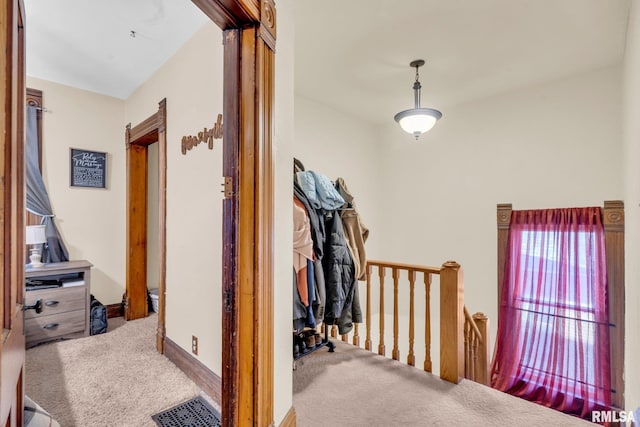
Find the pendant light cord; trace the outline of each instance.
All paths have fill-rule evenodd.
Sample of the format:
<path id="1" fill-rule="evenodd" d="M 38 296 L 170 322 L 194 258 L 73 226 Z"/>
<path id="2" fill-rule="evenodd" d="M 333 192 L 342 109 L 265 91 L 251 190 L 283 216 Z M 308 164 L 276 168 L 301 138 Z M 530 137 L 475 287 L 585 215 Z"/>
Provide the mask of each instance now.
<path id="1" fill-rule="evenodd" d="M 419 81 L 419 67 L 420 66 L 416 65 L 416 73 L 414 85 L 413 84 L 414 96 L 415 108 L 418 109 L 420 108 L 421 85 Z"/>

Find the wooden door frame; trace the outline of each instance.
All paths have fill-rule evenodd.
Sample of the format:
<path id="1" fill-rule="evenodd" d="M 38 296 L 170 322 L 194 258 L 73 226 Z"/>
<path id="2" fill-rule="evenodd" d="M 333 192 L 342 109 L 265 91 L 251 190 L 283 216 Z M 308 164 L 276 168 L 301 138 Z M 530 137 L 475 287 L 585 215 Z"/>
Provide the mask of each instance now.
<path id="1" fill-rule="evenodd" d="M 158 212 L 159 218 L 158 241 L 159 282 L 158 287 L 159 301 L 158 324 L 156 336 L 156 347 L 160 353 L 164 353 L 165 321 L 166 257 L 166 170 L 167 163 L 166 154 L 166 98 L 159 102 L 158 111 L 134 127 L 127 125 L 125 132 L 125 138 L 127 153 L 127 200 L 126 289 L 124 315 L 127 321 L 148 316 L 147 289 L 147 201 L 148 145 L 158 142 Z"/>
<path id="2" fill-rule="evenodd" d="M 0 45 L 4 46 L 0 55 L 0 102 L 4 109 L 4 114 L 0 116 L 0 230 L 2 261 L 0 265 L 0 328 L 0 425 L 15 427 L 23 425 L 24 372 L 25 348 L 22 307 L 24 302 L 24 249 L 25 190 L 24 171 L 25 122 L 25 92 L 24 41 L 25 9 L 22 0 L 3 1 L 0 7 Z"/>
<path id="3" fill-rule="evenodd" d="M 272 150 L 276 21 L 276 12 L 273 0 L 192 0 L 205 14 L 223 30 L 224 45 L 223 170 L 226 182 L 230 182 L 231 186 L 223 203 L 223 228 L 222 391 L 222 426 L 272 426 L 274 421 L 273 400 L 273 194 L 273 159 Z M 295 417 L 290 415 L 287 422 L 295 425 Z"/>

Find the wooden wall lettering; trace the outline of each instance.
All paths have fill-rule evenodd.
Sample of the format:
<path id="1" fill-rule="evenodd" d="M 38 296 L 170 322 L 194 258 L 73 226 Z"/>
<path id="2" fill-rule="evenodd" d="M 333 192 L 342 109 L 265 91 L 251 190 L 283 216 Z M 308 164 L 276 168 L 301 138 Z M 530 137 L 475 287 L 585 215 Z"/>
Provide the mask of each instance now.
<path id="1" fill-rule="evenodd" d="M 181 150 L 183 155 L 186 155 L 186 152 L 202 142 L 207 142 L 209 150 L 213 150 L 213 139 L 222 139 L 223 135 L 222 114 L 218 114 L 217 121 L 211 129 L 203 128 L 205 129 L 194 136 L 183 136 Z"/>

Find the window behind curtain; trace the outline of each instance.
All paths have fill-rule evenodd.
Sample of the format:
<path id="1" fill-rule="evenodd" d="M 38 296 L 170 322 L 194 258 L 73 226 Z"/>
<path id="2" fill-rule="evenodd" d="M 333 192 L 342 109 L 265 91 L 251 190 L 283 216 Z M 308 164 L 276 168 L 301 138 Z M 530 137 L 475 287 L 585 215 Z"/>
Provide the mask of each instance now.
<path id="1" fill-rule="evenodd" d="M 496 349 L 492 373 L 492 386 L 508 393 L 569 413 L 590 419 L 592 410 L 611 408 L 611 392 L 609 350 L 609 330 L 605 246 L 601 208 L 588 208 L 512 211 L 509 230 Z"/>

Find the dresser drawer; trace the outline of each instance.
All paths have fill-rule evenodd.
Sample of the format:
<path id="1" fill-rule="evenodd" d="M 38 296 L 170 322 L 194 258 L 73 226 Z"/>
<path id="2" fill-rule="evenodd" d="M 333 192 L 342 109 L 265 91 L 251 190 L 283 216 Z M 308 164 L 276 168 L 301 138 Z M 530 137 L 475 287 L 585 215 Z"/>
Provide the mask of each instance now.
<path id="1" fill-rule="evenodd" d="M 42 317 L 37 317 L 25 320 L 24 328 L 28 341 L 37 341 L 49 338 L 53 338 L 77 332 L 82 332 L 85 330 L 86 316 L 86 311 L 84 309 Z"/>
<path id="2" fill-rule="evenodd" d="M 82 309 L 85 309 L 87 302 L 86 288 L 83 286 L 80 287 L 56 288 L 26 292 L 26 305 L 34 305 L 38 299 L 42 299 L 42 312 L 37 314 L 34 309 L 26 310 L 24 314 L 24 320 Z"/>

